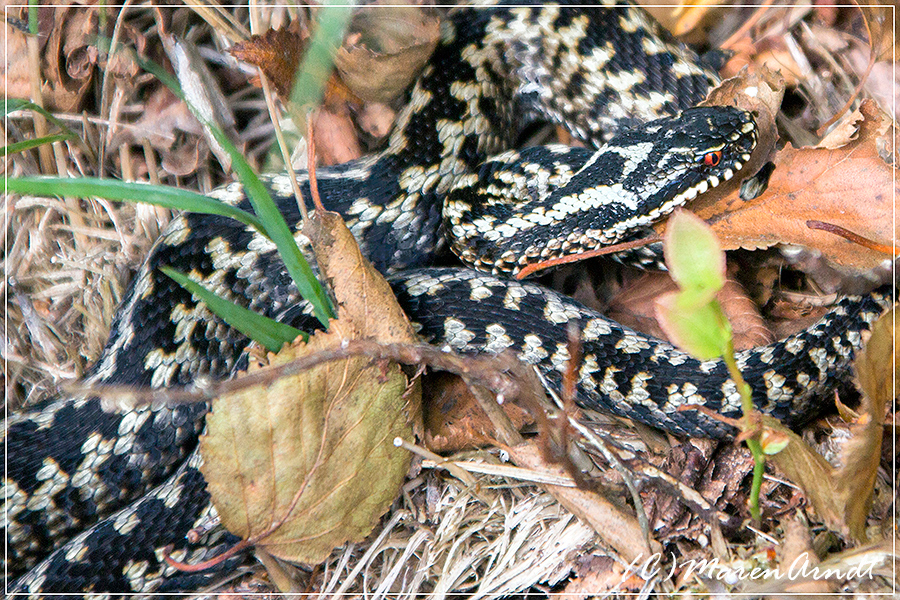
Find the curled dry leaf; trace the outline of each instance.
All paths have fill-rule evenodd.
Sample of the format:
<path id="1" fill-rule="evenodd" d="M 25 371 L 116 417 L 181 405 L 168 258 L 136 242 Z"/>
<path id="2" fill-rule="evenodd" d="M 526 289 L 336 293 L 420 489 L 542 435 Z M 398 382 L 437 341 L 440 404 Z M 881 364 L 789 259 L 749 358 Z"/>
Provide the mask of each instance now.
<path id="1" fill-rule="evenodd" d="M 667 272 L 648 272 L 616 293 L 609 301 L 605 313 L 610 318 L 626 326 L 651 336 L 665 339 L 665 334 L 659 326 L 655 311 L 655 299 L 663 294 L 677 291 L 677 286 Z M 717 297 L 732 327 L 735 347 L 738 351 L 773 342 L 775 338 L 760 314 L 757 306 L 749 297 L 741 285 L 732 279 L 728 279 Z"/>
<path id="2" fill-rule="evenodd" d="M 700 104 L 704 106 L 726 105 L 735 106 L 754 114 L 758 128 L 758 143 L 748 162 L 743 168 L 741 176 L 721 185 L 700 197 L 688 207 L 691 211 L 699 214 L 699 208 L 722 198 L 736 194 L 742 181 L 756 174 L 775 154 L 775 145 L 778 139 L 775 117 L 780 107 L 784 93 L 784 81 L 781 75 L 764 66 L 752 73 L 745 69 L 736 76 L 726 80 L 709 92 L 707 99 Z"/>
<path id="3" fill-rule="evenodd" d="M 168 173 L 178 176 L 185 176 L 194 172 L 201 161 L 206 160 L 209 151 L 207 146 L 199 143 L 198 136 L 202 134 L 202 128 L 185 103 L 180 101 L 168 87 L 161 86 L 152 92 L 145 102 L 141 117 L 129 127 L 116 129 L 109 143 L 110 147 L 132 143 L 140 143 L 145 140 L 162 155 L 162 168 Z M 180 132 L 191 134 L 185 138 Z"/>
<path id="4" fill-rule="evenodd" d="M 204 463 L 202 470 L 223 523 L 229 530 L 282 559 L 307 563 L 321 563 L 336 546 L 365 539 L 396 497 L 410 464 L 410 453 L 393 445 L 394 438 L 412 439 L 414 426 L 421 421 L 421 399 L 418 381 L 410 385 L 398 364 L 359 357 L 319 365 L 304 372 L 216 398 L 207 421 L 208 431 L 200 440 Z M 370 338 L 383 342 L 415 342 L 415 334 L 385 281 L 364 257 L 338 214 L 314 214 L 304 230 L 310 239 L 323 275 L 332 286 L 340 318 L 331 322 L 328 333 L 318 333 L 306 344 L 296 344 L 251 366 L 251 373 L 340 345 L 346 339 Z"/>
<path id="5" fill-rule="evenodd" d="M 388 102 L 403 92 L 413 80 L 427 61 L 437 44 L 440 32 L 439 19 L 422 6 L 383 6 L 362 11 L 355 16 L 348 39 L 335 57 L 335 64 L 343 80 L 354 94 L 366 101 Z"/>
<path id="6" fill-rule="evenodd" d="M 285 101 L 290 98 L 294 77 L 304 52 L 309 34 L 288 29 L 270 29 L 261 35 L 253 35 L 248 40 L 236 44 L 228 51 L 236 58 L 260 68 L 271 81 L 280 97 Z M 252 82 L 259 85 L 258 78 Z"/>
<path id="7" fill-rule="evenodd" d="M 861 107 L 857 135 L 844 145 L 836 148 L 794 148 L 789 145 L 775 156 L 776 168 L 764 193 L 756 199 L 744 202 L 735 191 L 716 201 L 701 200 L 691 208 L 710 224 L 725 249 L 768 247 L 775 244 L 795 244 L 816 249 L 838 264 L 859 269 L 870 269 L 890 257 L 828 232 L 811 229 L 806 221 L 814 220 L 835 225 L 880 244 L 890 247 L 894 236 L 893 198 L 896 191 L 893 167 L 885 162 L 879 152 L 885 138 L 891 140 L 895 136 L 889 123 L 872 102 L 866 100 Z M 846 139 L 850 136 L 844 131 L 841 135 Z M 836 144 L 833 137 L 829 145 Z"/>
<path id="8" fill-rule="evenodd" d="M 865 540 L 866 519 L 872 506 L 873 492 L 881 456 L 884 417 L 886 408 L 898 394 L 898 384 L 894 376 L 900 366 L 897 338 L 893 328 L 895 308 L 880 317 L 873 327 L 871 336 L 864 349 L 856 359 L 854 365 L 862 393 L 862 402 L 859 410 L 860 416 L 850 427 L 852 437 L 842 449 L 842 466 L 836 477 L 835 488 L 845 500 L 844 518 L 853 536 L 858 539 Z"/>
<path id="9" fill-rule="evenodd" d="M 319 165 L 330 165 L 344 163 L 359 158 L 363 153 L 353 121 L 348 112 L 343 110 L 336 112 L 328 110 L 318 110 L 312 117 L 312 125 L 315 133 L 316 147 L 316 157 Z"/>
<path id="10" fill-rule="evenodd" d="M 39 19 L 40 31 L 50 34 L 39 36 L 41 44 L 46 43 L 41 50 L 41 68 L 45 84 L 44 101 L 48 109 L 65 112 L 77 111 L 90 87 L 99 55 L 97 48 L 98 22 L 97 7 L 74 5 L 44 6 Z M 10 97 L 30 98 L 27 77 L 28 59 L 20 42 L 25 39 L 25 34 L 14 30 L 7 24 L 6 29 L 10 45 L 5 74 Z"/>
<path id="11" fill-rule="evenodd" d="M 291 28 L 278 30 L 270 29 L 265 34 L 252 36 L 249 40 L 234 45 L 229 51 L 238 59 L 259 67 L 271 82 L 282 102 L 289 105 L 294 82 L 309 41 L 309 33 Z M 363 153 L 346 103 L 357 105 L 362 102 L 350 91 L 337 75 L 332 74 L 326 83 L 322 107 L 312 119 L 316 137 L 318 162 L 322 165 L 338 164 L 359 158 Z M 260 86 L 259 78 L 254 78 L 251 82 Z"/>

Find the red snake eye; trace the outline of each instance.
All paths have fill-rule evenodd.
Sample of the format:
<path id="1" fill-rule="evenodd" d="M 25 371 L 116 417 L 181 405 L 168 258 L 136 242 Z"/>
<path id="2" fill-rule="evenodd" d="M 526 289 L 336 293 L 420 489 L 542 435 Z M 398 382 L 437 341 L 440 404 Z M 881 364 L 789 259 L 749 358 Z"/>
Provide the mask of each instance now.
<path id="1" fill-rule="evenodd" d="M 713 167 L 717 166 L 720 162 L 722 157 L 722 151 L 714 151 L 704 155 L 703 160 L 704 165 L 708 166 Z"/>

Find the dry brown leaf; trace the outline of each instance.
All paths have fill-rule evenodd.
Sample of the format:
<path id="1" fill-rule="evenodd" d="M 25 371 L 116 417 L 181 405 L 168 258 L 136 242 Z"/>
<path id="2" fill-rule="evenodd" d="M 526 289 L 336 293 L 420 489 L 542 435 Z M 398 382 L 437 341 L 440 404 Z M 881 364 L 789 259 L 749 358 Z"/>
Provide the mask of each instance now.
<path id="1" fill-rule="evenodd" d="M 168 173 L 178 176 L 185 176 L 194 172 L 198 164 L 207 159 L 209 152 L 208 146 L 200 143 L 199 137 L 202 133 L 202 126 L 191 113 L 186 104 L 178 99 L 171 90 L 163 86 L 154 90 L 145 102 L 141 117 L 129 127 L 117 128 L 109 143 L 110 148 L 125 144 L 140 144 L 145 140 L 162 155 L 161 167 Z M 185 137 L 181 132 L 191 134 Z"/>
<path id="2" fill-rule="evenodd" d="M 350 91 L 337 74 L 332 74 L 326 83 L 321 108 L 315 112 L 313 123 L 317 149 L 318 164 L 323 165 L 339 164 L 359 158 L 363 154 L 354 125 L 347 107 L 347 103 L 357 106 L 362 102 Z M 289 103 L 292 93 L 294 79 L 300 66 L 309 38 L 308 32 L 289 29 L 269 30 L 265 34 L 252 36 L 249 40 L 235 45 L 229 50 L 235 57 L 260 68 L 275 87 L 277 93 L 284 103 Z M 251 83 L 260 85 L 258 78 L 252 78 Z"/>
<path id="3" fill-rule="evenodd" d="M 655 307 L 655 300 L 661 295 L 677 291 L 678 287 L 666 272 L 648 272 L 635 281 L 619 290 L 610 300 L 605 314 L 614 321 L 648 335 L 661 339 L 667 339 L 656 318 Z"/>
<path id="4" fill-rule="evenodd" d="M 276 30 L 270 29 L 263 34 L 251 36 L 247 41 L 235 44 L 229 52 L 238 59 L 258 67 L 263 71 L 275 87 L 280 97 L 285 100 L 290 98 L 295 74 L 302 58 L 308 39 L 308 33 L 284 29 Z M 259 84 L 257 79 L 254 84 Z"/>
<path id="5" fill-rule="evenodd" d="M 859 109 L 846 116 L 818 143 L 817 148 L 822 148 L 833 150 L 843 147 L 858 139 L 859 133 L 860 123 L 865 118 L 860 110 Z"/>
<path id="6" fill-rule="evenodd" d="M 188 176 L 195 173 L 201 159 L 206 159 L 209 153 L 207 147 L 201 144 L 199 138 L 190 138 L 172 150 L 166 150 L 162 152 L 162 157 L 161 166 L 167 173 L 181 177 Z"/>
<path id="7" fill-rule="evenodd" d="M 308 563 L 320 563 L 339 545 L 364 539 L 396 498 L 410 464 L 410 453 L 393 445 L 394 438 L 412 440 L 413 426 L 421 421 L 421 395 L 417 380 L 411 386 L 398 364 L 359 357 L 323 364 L 273 382 L 220 396 L 207 419 L 207 434 L 201 438 L 202 470 L 222 522 L 228 529 L 280 559 Z M 315 213 L 303 229 L 310 239 L 323 277 L 332 285 L 340 319 L 331 321 L 328 333 L 318 333 L 306 344 L 296 344 L 251 366 L 250 373 L 341 345 L 344 340 L 368 338 L 383 342 L 416 342 L 415 334 L 384 279 L 367 261 L 341 218 L 333 213 Z"/>
<path id="8" fill-rule="evenodd" d="M 666 339 L 665 334 L 659 326 L 655 313 L 655 299 L 663 294 L 677 291 L 678 287 L 667 273 L 648 273 L 633 284 L 623 289 L 610 300 L 607 316 L 619 323 L 651 336 Z M 755 304 L 750 300 L 742 286 L 729 278 L 716 296 L 720 303 L 732 327 L 735 349 L 739 351 L 772 342 L 774 337 L 761 316 Z"/>
<path id="9" fill-rule="evenodd" d="M 839 264 L 862 269 L 872 268 L 890 257 L 827 232 L 810 229 L 806 221 L 815 220 L 836 225 L 881 244 L 890 246 L 894 236 L 893 203 L 895 189 L 893 168 L 879 156 L 877 140 L 884 135 L 886 122 L 872 102 L 864 101 L 860 109 L 863 116 L 856 139 L 835 150 L 824 148 L 794 148 L 789 145 L 775 156 L 776 167 L 765 193 L 751 201 L 741 200 L 735 191 L 715 204 L 704 200 L 693 205 L 692 209 L 710 224 L 725 249 L 768 247 L 775 244 L 795 244 L 814 248 Z"/>
<path id="10" fill-rule="evenodd" d="M 686 534 L 687 525 L 694 513 L 677 492 L 661 485 L 651 485 L 643 492 L 644 504 L 649 523 L 657 538 L 662 541 L 673 535 Z M 696 490 L 705 474 L 711 469 L 714 447 L 708 440 L 688 440 L 669 449 L 660 465 L 661 470 L 689 488 Z M 715 491 L 708 486 L 703 497 L 712 502 L 718 501 L 725 486 L 721 483 Z"/>
<path id="11" fill-rule="evenodd" d="M 71 6 L 55 6 L 53 13 L 53 24 L 42 31 L 49 33 L 49 38 L 42 54 L 42 67 L 45 84 L 44 97 L 49 107 L 56 110 L 67 112 L 77 111 L 90 86 L 98 58 L 96 39 L 98 32 L 98 16 L 96 7 Z"/>
<path id="12" fill-rule="evenodd" d="M 410 453 L 393 445 L 394 438 L 412 439 L 412 432 L 407 417 L 406 378 L 397 364 L 382 365 L 363 357 L 316 366 L 300 374 L 216 398 L 207 420 L 207 432 L 199 441 L 204 460 L 201 469 L 224 527 L 283 560 L 314 564 L 325 560 L 337 545 L 364 540 L 396 497 L 410 464 Z M 295 345 L 250 366 L 249 373 L 336 346 L 355 333 L 352 326 L 333 320 L 329 332 L 312 335 L 308 344 Z"/>
<path id="13" fill-rule="evenodd" d="M 775 342 L 775 337 L 762 317 L 757 306 L 749 297 L 745 289 L 739 284 L 732 280 L 727 280 L 723 289 L 718 292 L 716 296 L 722 307 L 732 327 L 735 350 L 740 351 Z"/>
<path id="14" fill-rule="evenodd" d="M 434 373 L 426 376 L 423 394 L 423 403 L 426 431 L 424 439 L 426 447 L 435 452 L 454 452 L 464 449 L 497 444 L 494 426 L 477 401 L 462 378 L 448 373 Z M 512 402 L 505 402 L 501 407 L 517 430 L 534 421 L 529 413 Z"/>
<path id="15" fill-rule="evenodd" d="M 356 128 L 348 111 L 342 110 L 335 112 L 328 110 L 318 110 L 312 116 L 312 124 L 314 129 L 316 144 L 316 157 L 319 165 L 330 165 L 348 162 L 362 156 L 363 150 L 359 142 Z"/>
<path id="16" fill-rule="evenodd" d="M 873 326 L 871 336 L 866 345 L 855 361 L 855 371 L 866 400 L 858 412 L 869 412 L 880 422 L 887 404 L 900 395 L 900 382 L 892 377 L 893 373 L 900 373 L 900 352 L 898 352 L 898 340 L 893 331 L 893 317 L 896 307 L 881 316 Z"/>
<path id="17" fill-rule="evenodd" d="M 651 539 L 650 543 L 653 547 L 648 549 L 640 527 L 633 516 L 622 511 L 603 497 L 595 493 L 581 489 L 557 486 L 547 484 L 542 486 L 548 491 L 568 510 L 590 526 L 602 536 L 603 540 L 629 561 L 642 556 L 646 557 L 659 549 L 658 543 Z M 540 448 L 532 443 L 526 443 L 516 446 L 507 448 L 511 458 L 517 466 L 550 473 L 554 475 L 568 477 L 564 469 L 547 463 Z"/>
<path id="18" fill-rule="evenodd" d="M 630 594 L 638 595 L 646 584 L 645 580 L 640 578 L 628 565 L 624 565 L 620 562 L 616 562 L 614 558 L 607 556 L 590 555 L 579 560 L 576 566 L 576 577 L 572 579 L 566 584 L 564 589 L 550 595 L 550 600 L 586 600 L 590 598 L 617 597 L 631 597 L 625 595 Z"/>
<path id="19" fill-rule="evenodd" d="M 337 303 L 338 315 L 342 321 L 350 320 L 356 328 L 359 337 L 371 338 L 381 342 L 393 342 L 415 344 L 418 340 L 413 329 L 399 305 L 389 285 L 361 252 L 355 239 L 338 214 L 332 212 L 310 213 L 310 220 L 304 225 L 304 234 L 310 239 L 322 276 L 332 290 Z"/>
<path id="20" fill-rule="evenodd" d="M 884 417 L 887 405 L 897 397 L 899 389 L 894 377 L 900 366 L 898 342 L 893 329 L 895 308 L 880 317 L 873 326 L 871 337 L 855 361 L 854 366 L 862 391 L 862 403 L 859 409 L 860 417 L 850 426 L 851 438 L 844 446 L 841 455 L 842 466 L 835 478 L 835 488 L 845 502 L 844 518 L 854 538 L 864 541 L 866 521 L 872 505 L 872 497 L 881 456 Z"/>
<path id="21" fill-rule="evenodd" d="M 368 10 L 362 11 L 355 16 L 348 39 L 335 56 L 335 65 L 349 89 L 357 96 L 366 101 L 389 102 L 405 90 L 424 66 L 438 42 L 440 20 L 430 11 L 420 6 L 382 6 L 375 8 L 377 3 Z"/>

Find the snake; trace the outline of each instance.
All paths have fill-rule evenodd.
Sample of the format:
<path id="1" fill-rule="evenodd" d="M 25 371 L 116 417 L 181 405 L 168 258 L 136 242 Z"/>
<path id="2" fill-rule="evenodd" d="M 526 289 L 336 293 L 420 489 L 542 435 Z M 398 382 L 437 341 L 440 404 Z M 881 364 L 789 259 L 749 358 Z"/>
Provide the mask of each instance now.
<path id="1" fill-rule="evenodd" d="M 568 360 L 566 324 L 578 322 L 583 352 L 577 387 L 577 403 L 684 436 L 723 438 L 734 435 L 732 427 L 699 411 L 678 411 L 679 406 L 697 405 L 726 416 L 740 415 L 740 397 L 721 360 L 698 361 L 663 341 L 637 333 L 553 290 L 511 277 L 531 263 L 624 241 L 704 192 L 742 174 L 758 135 L 753 115 L 734 107 L 696 107 L 719 77 L 693 51 L 677 42 L 639 7 L 609 4 L 592 8 L 533 6 L 452 9 L 442 23 L 438 46 L 413 87 L 383 150 L 357 160 L 318 169 L 318 187 L 325 206 L 342 214 L 368 259 L 389 279 L 399 302 L 426 341 L 462 353 L 494 353 L 511 348 L 558 387 Z M 4 428 L 8 457 L 3 500 L 10 590 L 39 598 L 66 591 L 113 595 L 194 590 L 218 572 L 183 573 L 166 564 L 163 553 L 188 564 L 206 560 L 239 540 L 220 526 L 199 468 L 203 460 L 196 448 L 208 406 L 155 404 L 118 412 L 105 412 L 98 397 L 59 395 L 8 418 Z M 116 314 L 106 346 L 85 379 L 89 383 L 156 387 L 189 385 L 200 378 L 228 378 L 245 364 L 248 339 L 222 322 L 206 305 L 159 272 L 162 266 L 175 266 L 221 297 L 298 328 L 312 328 L 311 310 L 290 280 L 273 244 L 252 228 L 224 217 L 187 213 L 173 218 L 140 268 Z M 889 292 L 881 291 L 843 298 L 813 326 L 781 341 L 737 354 L 758 409 L 798 426 L 820 410 L 820 398 L 844 379 L 868 328 L 893 300 Z M 524 127 L 536 122 L 556 123 L 585 146 L 549 145 L 513 150 Z M 301 218 L 288 175 L 275 173 L 262 177 L 289 225 L 300 235 Z M 233 182 L 208 194 L 224 203 L 250 209 L 243 187 Z M 448 246 L 467 267 L 435 266 L 446 260 Z M 304 197 L 309 198 L 308 174 L 297 175 Z M 240 554 L 219 565 L 228 569 L 246 558 Z"/>

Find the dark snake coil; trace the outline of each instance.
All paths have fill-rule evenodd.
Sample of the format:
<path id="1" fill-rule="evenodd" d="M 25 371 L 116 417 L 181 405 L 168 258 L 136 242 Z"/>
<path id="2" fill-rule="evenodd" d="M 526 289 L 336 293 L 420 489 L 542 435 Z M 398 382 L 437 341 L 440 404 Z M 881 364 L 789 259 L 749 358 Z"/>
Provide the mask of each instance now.
<path id="1" fill-rule="evenodd" d="M 632 8 L 520 8 L 455 11 L 444 25 L 441 43 L 417 84 L 382 154 L 320 170 L 319 188 L 326 205 L 341 212 L 376 267 L 389 274 L 399 300 L 425 338 L 465 353 L 515 348 L 524 360 L 540 365 L 554 385 L 566 360 L 565 325 L 572 318 L 581 323 L 585 355 L 579 390 L 579 402 L 682 435 L 724 437 L 730 430 L 697 412 L 675 412 L 681 404 L 699 404 L 731 417 L 740 409 L 736 391 L 720 361 L 698 362 L 663 342 L 633 332 L 559 294 L 536 285 L 462 269 L 416 269 L 432 263 L 441 246 L 440 225 L 445 216 L 453 249 L 468 263 L 499 272 L 517 271 L 525 262 L 614 242 L 737 172 L 756 139 L 751 118 L 737 109 L 695 109 L 679 118 L 637 125 L 693 107 L 717 78 L 692 53 L 670 40 L 640 9 Z M 123 593 L 195 589 L 211 575 L 178 573 L 161 561 L 161 549 L 171 545 L 173 558 L 191 563 L 207 559 L 237 540 L 219 527 L 211 526 L 213 513 L 194 449 L 206 409 L 200 406 L 154 406 L 121 414 L 103 413 L 98 399 L 57 398 L 7 420 L 8 461 L 4 491 L 8 570 L 15 591 L 36 594 L 81 591 Z M 224 218 L 187 214 L 174 219 L 142 267 L 118 311 L 107 346 L 87 380 L 138 386 L 186 385 L 198 376 L 225 377 L 238 368 L 247 342 L 161 273 L 158 266 L 175 265 L 220 295 L 268 316 L 309 329 L 312 321 L 270 244 L 239 223 Z M 889 296 L 880 293 L 843 300 L 816 325 L 779 343 L 741 353 L 738 359 L 760 409 L 795 424 L 809 418 L 819 397 L 844 377 L 861 335 L 890 302 Z M 617 134 L 601 152 L 555 147 L 532 149 L 485 159 L 511 146 L 522 126 L 533 119 L 555 122 L 595 147 Z M 289 225 L 301 219 L 285 176 L 274 175 L 267 180 Z M 212 195 L 249 209 L 240 186 L 233 183 Z M 708 152 L 721 152 L 715 166 L 696 167 Z M 199 526 L 206 533 L 189 541 L 184 535 Z"/>

